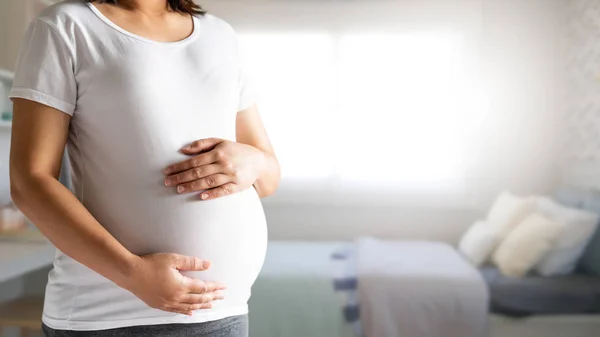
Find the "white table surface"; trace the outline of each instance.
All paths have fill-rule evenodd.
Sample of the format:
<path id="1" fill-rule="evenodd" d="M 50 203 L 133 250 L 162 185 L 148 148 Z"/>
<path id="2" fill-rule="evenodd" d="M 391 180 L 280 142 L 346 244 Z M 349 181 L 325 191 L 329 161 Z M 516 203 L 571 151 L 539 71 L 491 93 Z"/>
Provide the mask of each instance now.
<path id="1" fill-rule="evenodd" d="M 0 241 L 0 283 L 10 279 L 18 277 L 46 266 L 51 266 L 56 249 L 52 244 L 47 241 L 43 242 L 18 242 Z"/>

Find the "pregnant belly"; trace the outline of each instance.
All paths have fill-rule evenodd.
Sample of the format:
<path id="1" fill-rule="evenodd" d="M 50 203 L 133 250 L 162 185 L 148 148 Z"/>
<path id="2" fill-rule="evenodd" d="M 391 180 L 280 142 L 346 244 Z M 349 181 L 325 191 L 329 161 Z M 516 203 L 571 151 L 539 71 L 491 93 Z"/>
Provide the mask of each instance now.
<path id="1" fill-rule="evenodd" d="M 264 212 L 259 198 L 253 187 L 242 192 L 221 198 L 202 202 L 196 194 L 178 195 L 163 187 L 159 193 L 138 193 L 134 196 L 120 193 L 114 197 L 103 200 L 95 200 L 88 208 L 111 234 L 121 243 L 132 252 L 139 255 L 155 253 L 174 253 L 197 257 L 212 262 L 209 270 L 201 272 L 182 272 L 190 277 L 221 282 L 228 287 L 226 297 L 243 302 L 247 301 L 251 287 L 262 267 L 267 247 L 267 230 Z"/>

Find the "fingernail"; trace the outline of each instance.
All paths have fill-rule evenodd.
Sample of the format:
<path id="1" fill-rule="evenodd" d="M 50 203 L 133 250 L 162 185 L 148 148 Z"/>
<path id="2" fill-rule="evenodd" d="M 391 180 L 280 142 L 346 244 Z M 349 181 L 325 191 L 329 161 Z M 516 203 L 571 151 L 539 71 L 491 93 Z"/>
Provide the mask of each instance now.
<path id="1" fill-rule="evenodd" d="M 167 175 L 170 174 L 170 169 L 168 168 L 163 170 L 163 174 Z"/>
<path id="2" fill-rule="evenodd" d="M 182 148 L 184 149 L 182 150 L 187 151 L 191 149 L 191 147 L 192 146 L 188 145 Z"/>
<path id="3" fill-rule="evenodd" d="M 203 261 L 202 264 L 202 268 L 204 268 L 205 269 L 210 267 L 210 262 L 208 261 Z"/>
<path id="4" fill-rule="evenodd" d="M 165 180 L 164 182 L 165 186 L 171 186 L 172 184 L 170 180 Z"/>
<path id="5" fill-rule="evenodd" d="M 177 188 L 177 192 L 180 193 L 184 192 L 185 190 L 186 189 L 182 186 L 178 186 Z"/>
<path id="6" fill-rule="evenodd" d="M 210 196 L 207 194 L 202 194 L 201 197 L 201 199 L 205 200 Z"/>

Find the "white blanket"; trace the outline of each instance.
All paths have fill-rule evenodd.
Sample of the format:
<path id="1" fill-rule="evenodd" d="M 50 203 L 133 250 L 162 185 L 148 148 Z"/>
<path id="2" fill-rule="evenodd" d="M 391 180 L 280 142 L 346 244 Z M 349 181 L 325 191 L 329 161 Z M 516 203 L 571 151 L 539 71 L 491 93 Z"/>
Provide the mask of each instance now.
<path id="1" fill-rule="evenodd" d="M 358 292 L 361 314 L 361 321 L 366 337 L 481 337 L 487 334 L 488 304 L 488 293 L 487 288 L 479 272 L 461 257 L 457 251 L 447 244 L 431 242 L 388 242 L 371 239 L 359 239 L 358 244 Z"/>

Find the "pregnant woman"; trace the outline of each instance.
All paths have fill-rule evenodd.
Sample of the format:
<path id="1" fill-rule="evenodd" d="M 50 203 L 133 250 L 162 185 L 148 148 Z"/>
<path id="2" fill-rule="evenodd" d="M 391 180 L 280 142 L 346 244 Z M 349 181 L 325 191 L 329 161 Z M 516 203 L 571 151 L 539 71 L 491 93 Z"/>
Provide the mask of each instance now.
<path id="1" fill-rule="evenodd" d="M 30 26 L 21 51 L 11 95 L 15 105 L 11 149 L 11 189 L 14 202 L 58 249 L 47 285 L 42 326 L 46 336 L 192 336 L 233 337 L 247 336 L 247 301 L 264 259 L 267 240 L 266 222 L 260 199 L 273 193 L 279 183 L 279 166 L 260 118 L 240 61 L 236 36 L 231 27 L 188 0 L 65 1 L 44 11 Z M 73 194 L 57 180 L 65 145 L 72 165 Z"/>

